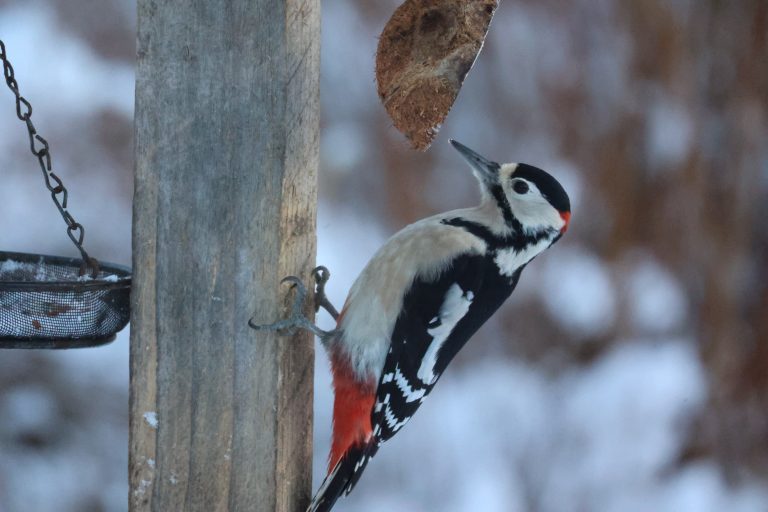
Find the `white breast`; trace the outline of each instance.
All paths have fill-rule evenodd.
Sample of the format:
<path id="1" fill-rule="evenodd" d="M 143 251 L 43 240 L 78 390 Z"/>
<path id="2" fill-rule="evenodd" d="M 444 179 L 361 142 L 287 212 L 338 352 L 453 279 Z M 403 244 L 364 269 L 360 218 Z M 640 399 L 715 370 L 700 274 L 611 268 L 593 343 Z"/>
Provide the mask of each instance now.
<path id="1" fill-rule="evenodd" d="M 529 245 L 519 251 L 512 248 L 499 250 L 494 260 L 501 274 L 510 278 L 519 267 L 527 263 L 550 246 L 553 238 L 547 237 L 534 244 Z"/>

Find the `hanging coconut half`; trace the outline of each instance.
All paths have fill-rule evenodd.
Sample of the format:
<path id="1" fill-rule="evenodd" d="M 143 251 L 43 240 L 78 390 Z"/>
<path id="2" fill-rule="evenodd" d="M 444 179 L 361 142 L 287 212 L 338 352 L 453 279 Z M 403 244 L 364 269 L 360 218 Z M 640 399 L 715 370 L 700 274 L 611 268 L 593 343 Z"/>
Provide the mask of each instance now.
<path id="1" fill-rule="evenodd" d="M 466 76 L 480 52 L 492 18 L 498 4 L 498 0 L 407 0 L 397 9 L 384 28 L 378 46 L 376 58 L 376 75 L 379 95 L 396 128 L 408 138 L 414 148 L 424 151 L 429 147 L 455 100 Z"/>

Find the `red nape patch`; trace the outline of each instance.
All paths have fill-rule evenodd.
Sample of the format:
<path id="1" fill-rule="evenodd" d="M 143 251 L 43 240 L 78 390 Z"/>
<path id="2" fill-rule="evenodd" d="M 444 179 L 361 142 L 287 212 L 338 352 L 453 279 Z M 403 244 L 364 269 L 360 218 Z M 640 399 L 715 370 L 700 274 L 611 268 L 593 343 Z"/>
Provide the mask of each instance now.
<path id="1" fill-rule="evenodd" d="M 560 212 L 561 217 L 565 223 L 565 224 L 560 230 L 563 235 L 568 229 L 571 216 L 571 212 Z"/>
<path id="2" fill-rule="evenodd" d="M 333 385 L 335 394 L 333 416 L 333 431 L 331 451 L 329 458 L 329 473 L 351 445 L 360 445 L 369 439 L 372 434 L 371 416 L 375 398 L 376 383 L 374 379 L 366 382 L 360 382 L 352 370 L 349 359 L 335 351 L 331 356 L 331 362 L 333 377 Z"/>

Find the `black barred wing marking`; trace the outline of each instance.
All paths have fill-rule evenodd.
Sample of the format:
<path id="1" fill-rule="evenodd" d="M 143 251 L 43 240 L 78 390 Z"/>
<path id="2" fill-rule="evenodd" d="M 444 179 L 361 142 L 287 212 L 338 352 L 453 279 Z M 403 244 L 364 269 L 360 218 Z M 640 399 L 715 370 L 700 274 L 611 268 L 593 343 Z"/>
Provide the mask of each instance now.
<path id="1" fill-rule="evenodd" d="M 499 274 L 492 256 L 461 255 L 440 276 L 430 281 L 417 279 L 405 296 L 403 309 L 393 330 L 392 340 L 377 391 L 377 397 L 372 416 L 374 434 L 379 443 L 389 439 L 403 427 L 416 411 L 429 393 L 450 361 L 466 342 L 503 302 L 513 290 L 520 272 L 515 273 L 512 280 Z"/>

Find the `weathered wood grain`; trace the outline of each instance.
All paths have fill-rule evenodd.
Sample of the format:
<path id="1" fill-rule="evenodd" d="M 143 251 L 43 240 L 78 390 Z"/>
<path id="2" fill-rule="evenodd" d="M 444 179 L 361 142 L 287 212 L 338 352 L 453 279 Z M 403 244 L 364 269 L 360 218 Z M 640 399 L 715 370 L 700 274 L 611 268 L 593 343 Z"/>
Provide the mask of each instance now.
<path id="1" fill-rule="evenodd" d="M 311 338 L 304 333 L 288 339 L 253 331 L 246 324 L 251 315 L 266 323 L 284 314 L 286 290 L 278 285 L 282 276 L 295 273 L 307 279 L 315 260 L 316 193 L 319 123 L 319 0 L 181 0 L 177 2 L 139 0 L 135 131 L 136 155 L 133 243 L 134 284 L 132 302 L 130 432 L 130 511 L 299 511 L 307 505 L 311 488 L 311 467 L 313 351 Z"/>

